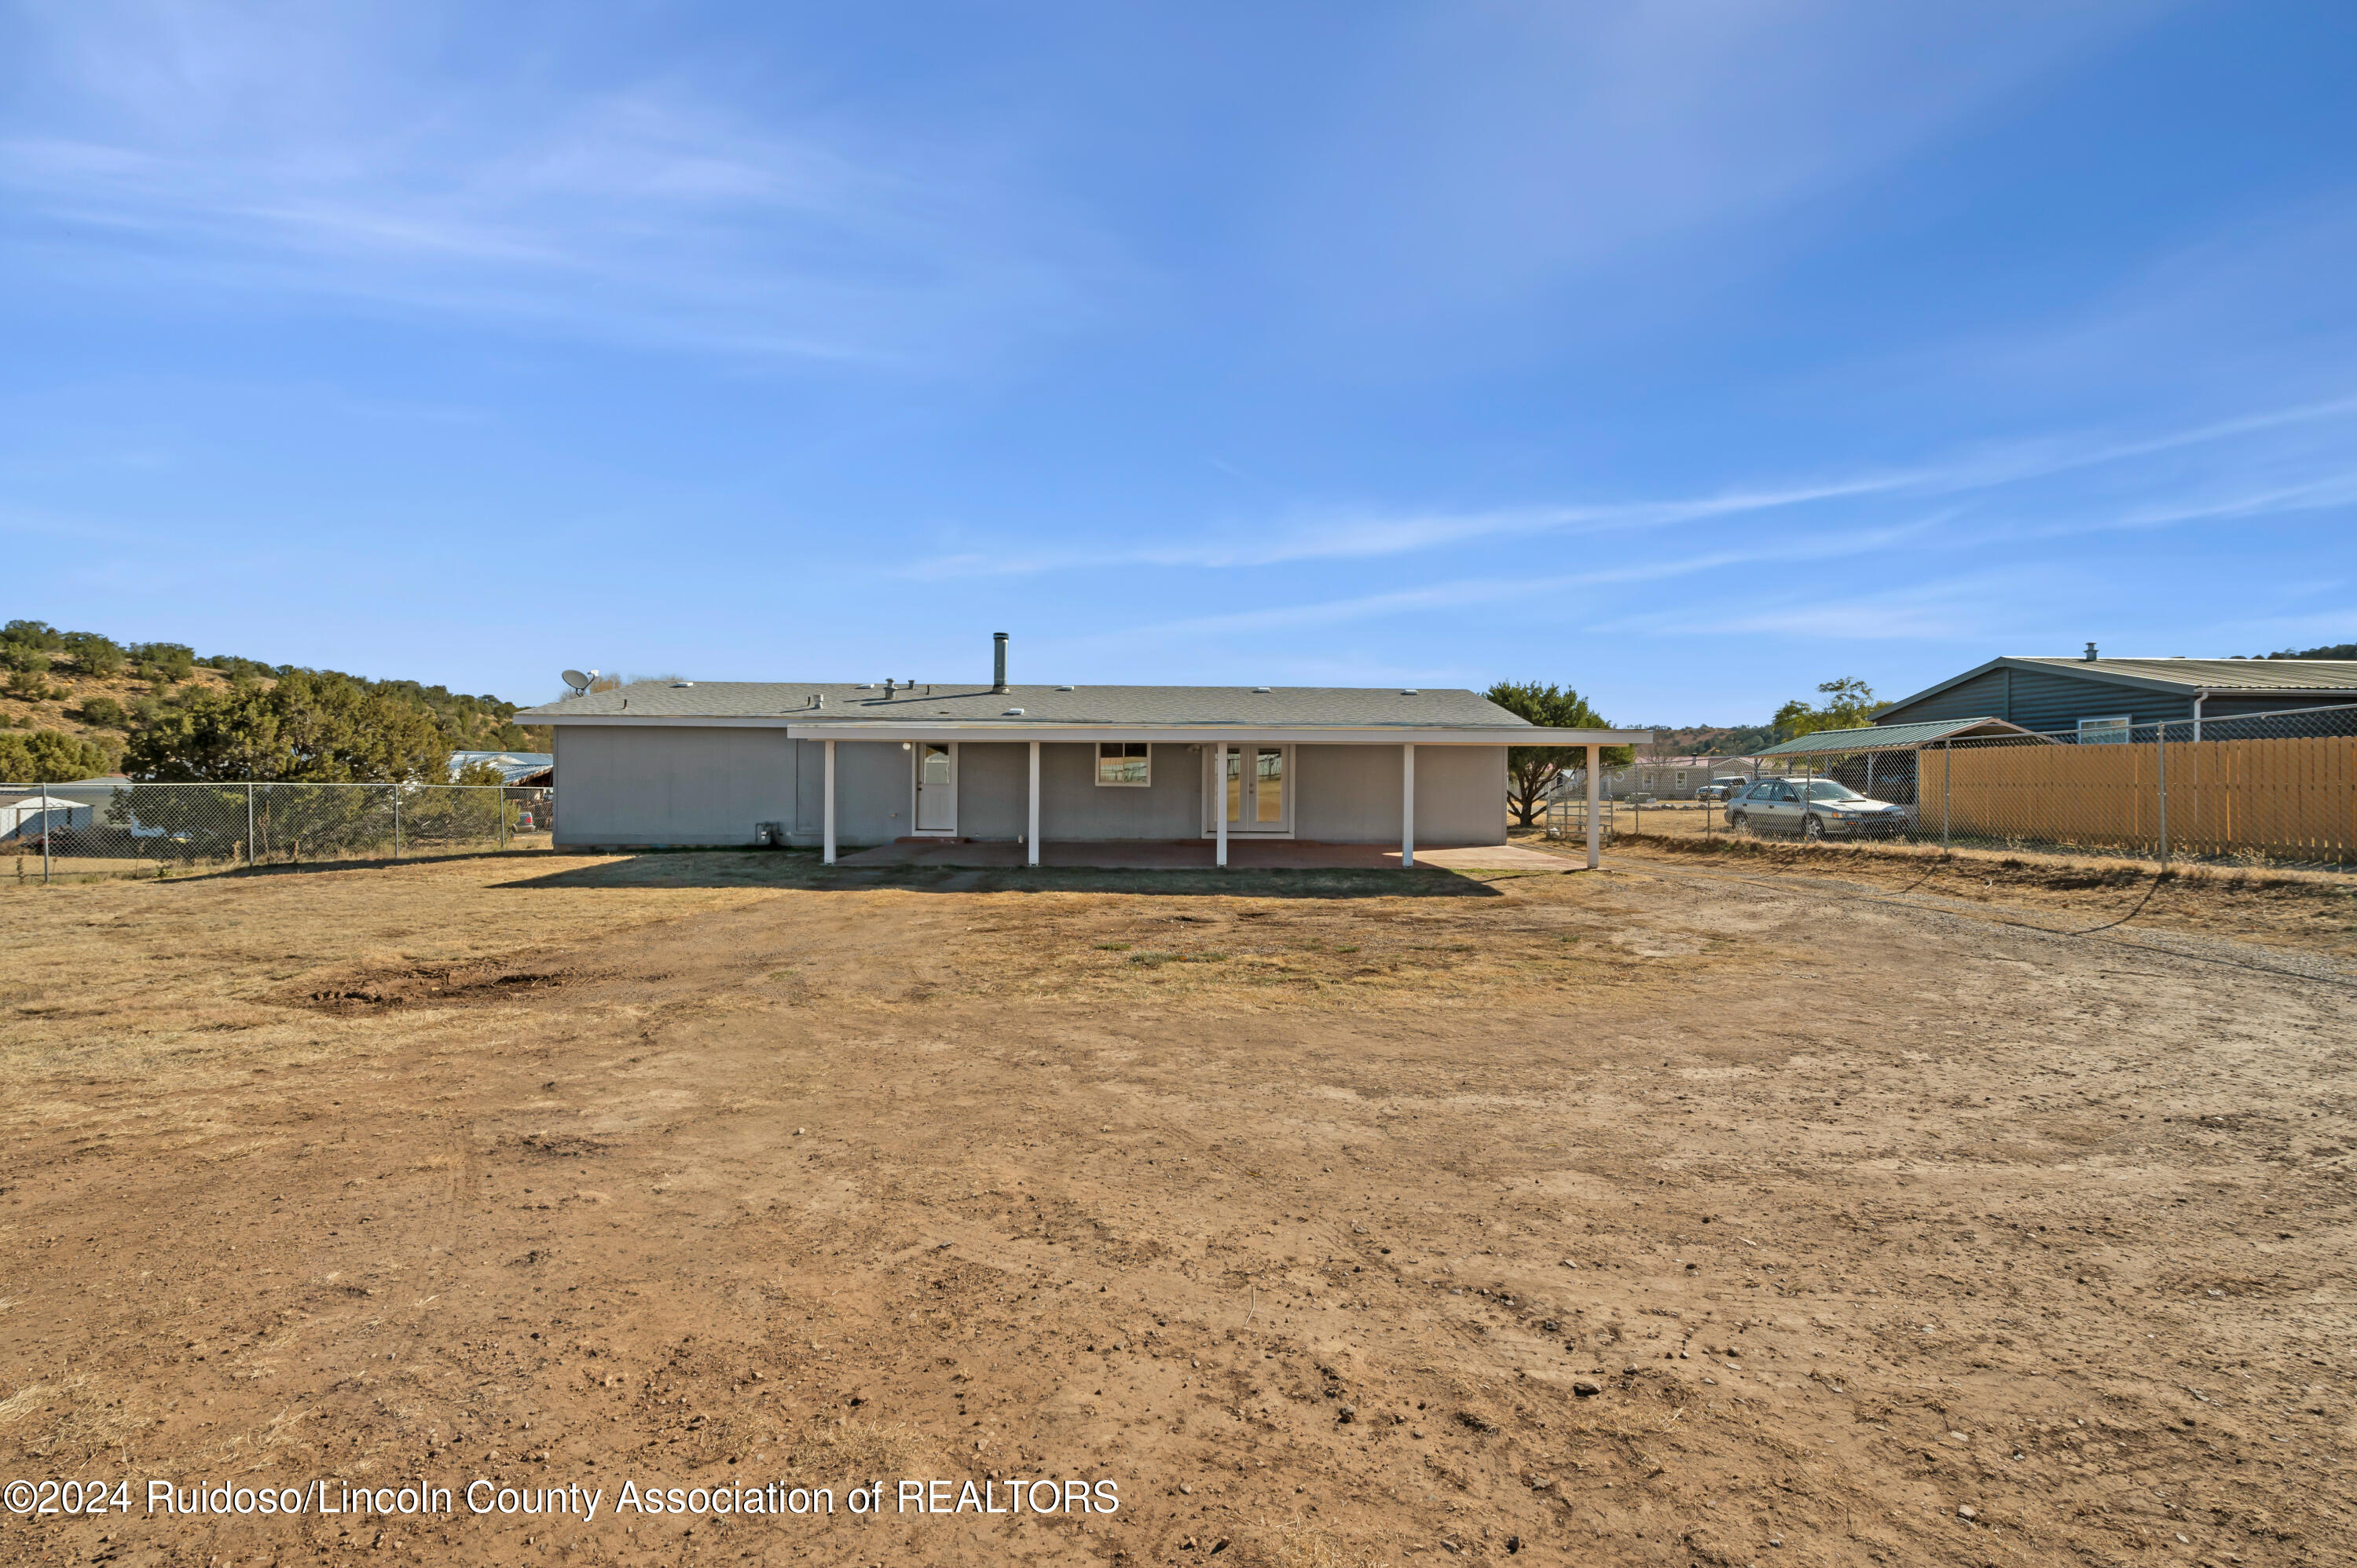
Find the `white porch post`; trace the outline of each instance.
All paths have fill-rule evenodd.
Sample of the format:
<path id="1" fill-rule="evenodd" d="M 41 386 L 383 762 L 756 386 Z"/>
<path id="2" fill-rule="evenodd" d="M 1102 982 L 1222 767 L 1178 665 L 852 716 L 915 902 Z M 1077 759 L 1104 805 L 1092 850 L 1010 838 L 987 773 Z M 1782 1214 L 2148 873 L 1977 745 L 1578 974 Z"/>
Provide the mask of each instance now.
<path id="1" fill-rule="evenodd" d="M 1223 869 L 1228 864 L 1228 798 L 1227 777 L 1228 744 L 1224 740 L 1217 744 L 1212 785 L 1214 797 L 1213 809 L 1215 819 L 1215 865 Z"/>
<path id="2" fill-rule="evenodd" d="M 823 864 L 833 865 L 836 861 L 836 741 L 828 738 L 823 744 Z"/>
<path id="3" fill-rule="evenodd" d="M 1587 787 L 1587 867 L 1593 870 L 1600 867 L 1600 808 L 1601 800 L 1600 765 L 1601 746 L 1592 745 L 1586 747 Z"/>
<path id="4" fill-rule="evenodd" d="M 1028 743 L 1028 781 L 1027 836 L 1028 864 L 1032 866 L 1040 865 L 1040 794 L 1041 743 L 1036 739 Z"/>
<path id="5" fill-rule="evenodd" d="M 1412 869 L 1414 865 L 1415 745 L 1405 743 L 1402 746 L 1403 768 L 1402 869 Z"/>

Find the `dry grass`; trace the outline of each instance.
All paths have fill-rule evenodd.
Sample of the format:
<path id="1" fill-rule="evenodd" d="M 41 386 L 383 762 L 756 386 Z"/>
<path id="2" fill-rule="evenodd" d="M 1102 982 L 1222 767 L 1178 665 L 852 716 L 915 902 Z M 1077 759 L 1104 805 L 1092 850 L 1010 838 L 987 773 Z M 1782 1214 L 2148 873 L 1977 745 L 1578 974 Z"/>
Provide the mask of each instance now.
<path id="1" fill-rule="evenodd" d="M 1632 846 L 1601 876 L 823 875 L 796 855 L 544 856 L 0 893 L 0 1280 L 7 1305 L 0 1446 L 36 1475 L 136 1452 L 154 1473 L 619 1475 L 686 1485 L 758 1477 L 1116 1476 L 1125 1511 L 1111 1520 L 877 1522 L 809 1545 L 821 1561 L 1067 1562 L 1116 1545 L 1138 1563 L 1354 1563 L 1416 1552 L 1631 1565 L 1698 1560 L 1844 1562 L 1862 1538 L 1896 1561 L 2028 1563 L 2186 1535 L 2212 1562 L 2349 1558 L 2342 1285 L 2352 1231 L 2348 990 L 2278 966 L 2183 963 L 2036 929 L 2037 911 L 2110 908 L 2141 889 L 1987 866 L 1981 919 L 1926 918 L 1897 893 L 1925 868 L 1802 852 L 1717 864 Z M 2141 914 L 2318 951 L 2309 889 L 2186 879 Z M 223 1559 L 384 1560 L 391 1550 L 238 1520 L 203 1542 Z M 450 1562 L 528 1561 L 533 1523 L 486 1520 L 430 1543 Z M 685 1548 L 597 1526 L 566 1540 L 579 1563 L 679 1560 Z M 180 1551 L 167 1520 L 123 1526 L 123 1559 Z M 1959 1535 L 1961 1500 L 2006 1529 Z M 697 1522 L 694 1545 L 762 1546 Z"/>
<path id="2" fill-rule="evenodd" d="M 1264 1527 L 1256 1542 L 1255 1559 L 1276 1568 L 1362 1568 L 1379 1560 L 1373 1552 L 1355 1548 L 1340 1532 L 1297 1516 Z"/>
<path id="3" fill-rule="evenodd" d="M 934 1445 L 907 1423 L 845 1420 L 812 1429 L 801 1436 L 785 1455 L 785 1465 L 790 1473 L 821 1482 L 866 1482 L 880 1477 L 918 1476 L 934 1473 Z"/>

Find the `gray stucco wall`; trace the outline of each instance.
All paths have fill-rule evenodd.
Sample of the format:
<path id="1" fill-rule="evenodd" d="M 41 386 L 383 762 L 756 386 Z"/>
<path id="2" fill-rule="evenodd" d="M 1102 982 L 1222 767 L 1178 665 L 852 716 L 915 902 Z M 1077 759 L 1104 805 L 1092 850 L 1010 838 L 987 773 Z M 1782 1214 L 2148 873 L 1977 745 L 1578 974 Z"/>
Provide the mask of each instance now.
<path id="1" fill-rule="evenodd" d="M 1027 831 L 1028 748 L 1027 744 L 964 742 L 958 746 L 958 835 L 972 839 L 1014 841 Z"/>
<path id="2" fill-rule="evenodd" d="M 793 745 L 778 730 L 746 728 L 636 730 L 615 726 L 556 726 L 554 740 L 558 790 L 555 842 L 562 845 L 636 844 L 748 844 L 757 821 L 790 821 L 795 810 Z"/>
<path id="3" fill-rule="evenodd" d="M 1042 836 L 1047 841 L 1131 840 L 1168 841 L 1196 838 L 1201 831 L 1201 754 L 1198 748 L 1184 744 L 1155 745 L 1149 750 L 1148 787 L 1099 787 L 1095 782 L 1095 747 L 1092 745 L 1050 744 L 1042 746 Z"/>
<path id="4" fill-rule="evenodd" d="M 784 822 L 793 843 L 816 845 L 823 832 L 823 746 L 790 740 L 775 728 L 556 726 L 554 736 L 558 800 L 555 841 L 559 845 L 749 845 L 758 822 Z M 884 843 L 908 832 L 909 757 L 895 742 L 843 742 L 837 747 L 838 843 L 849 847 Z"/>
<path id="5" fill-rule="evenodd" d="M 816 844 L 823 829 L 823 744 L 786 740 L 774 729 L 624 726 L 557 727 L 557 843 L 565 845 L 749 845 L 757 822 L 783 822 L 796 844 Z M 1046 840 L 1187 840 L 1201 834 L 1202 754 L 1197 746 L 1156 745 L 1146 789 L 1105 788 L 1095 785 L 1093 746 L 1050 744 L 1042 747 L 1042 832 Z M 1337 843 L 1396 843 L 1399 829 L 1401 758 L 1396 746 L 1296 747 L 1295 836 Z M 1426 746 L 1417 752 L 1417 840 L 1431 847 L 1505 842 L 1505 747 Z M 911 754 L 896 742 L 845 742 L 837 746 L 837 841 L 845 848 L 886 843 L 909 833 Z M 968 742 L 960 746 L 959 832 L 963 837 L 1012 840 L 1025 832 L 1028 750 L 1024 744 Z"/>
<path id="6" fill-rule="evenodd" d="M 1399 746 L 1303 746 L 1296 750 L 1296 769 L 1299 779 L 1295 827 L 1297 838 L 1333 843 L 1397 843 L 1400 835 L 1403 768 Z M 1506 748 L 1501 746 L 1420 746 L 1416 753 L 1416 840 L 1427 847 L 1498 844 L 1507 841 Z"/>

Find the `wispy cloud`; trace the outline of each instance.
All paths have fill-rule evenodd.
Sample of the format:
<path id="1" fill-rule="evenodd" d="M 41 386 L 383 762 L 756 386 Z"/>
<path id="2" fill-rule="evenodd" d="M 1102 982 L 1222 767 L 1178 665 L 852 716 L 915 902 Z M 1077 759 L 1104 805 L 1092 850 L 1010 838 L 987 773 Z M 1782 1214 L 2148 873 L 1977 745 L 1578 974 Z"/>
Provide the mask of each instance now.
<path id="1" fill-rule="evenodd" d="M 2100 48 L 2169 8 L 2176 0 L 2108 0 L 2066 8 L 2000 0 L 1968 8 L 1784 4 L 1775 0 L 1722 0 L 1705 5 L 1498 4 L 1480 7 L 1411 6 L 1367 21 L 1317 156 L 1294 166 L 1273 222 L 1303 269 L 1307 308 L 1378 319 L 1512 297 L 1674 236 L 1784 209 L 1899 159 L 2066 60 Z"/>
<path id="2" fill-rule="evenodd" d="M 1405 614 L 1552 598 L 1583 589 L 1663 581 L 1770 561 L 1803 561 L 1846 558 L 1891 545 L 1907 535 L 1933 525 L 1933 519 L 1910 524 L 1845 533 L 1813 532 L 1765 548 L 1726 549 L 1573 573 L 1530 576 L 1487 576 L 1458 579 L 1406 589 L 1168 621 L 1142 629 L 1152 636 L 1218 634 L 1332 625 Z"/>
<path id="3" fill-rule="evenodd" d="M 37 13 L 28 44 L 48 46 L 63 101 L 0 119 L 0 189 L 14 209 L 16 249 L 84 282 L 116 278 L 283 301 L 290 295 L 434 311 L 746 354 L 920 364 L 1069 317 L 1077 281 L 1055 250 L 1075 231 L 1025 192 L 1003 156 L 986 146 L 880 134 L 770 102 L 759 117 L 731 111 L 727 94 L 676 71 L 597 91 L 545 96 L 411 85 L 393 68 L 370 69 L 368 28 L 317 17 L 274 42 L 217 6 L 91 6 Z M 340 81 L 369 111 L 343 113 L 321 99 L 317 74 Z"/>
<path id="4" fill-rule="evenodd" d="M 2118 497 L 2021 496 L 2024 486 L 2280 432 L 2357 421 L 2357 396 L 2266 410 L 2143 436 L 2085 435 L 2015 441 L 1913 467 L 1878 468 L 1821 479 L 1751 485 L 1689 497 L 1523 506 L 1464 511 L 1349 512 L 1227 532 L 1218 540 L 1164 539 L 1111 550 L 1026 544 L 930 555 L 899 570 L 916 579 L 953 579 L 1137 567 L 1214 570 L 1369 560 L 1469 544 L 1605 532 L 1624 534 L 1744 517 L 1846 508 L 1878 499 L 1912 505 L 1948 498 L 2002 497 L 2009 515 L 1980 525 L 1983 531 L 2019 537 L 2136 528 L 2345 504 L 2357 497 L 2357 470 L 2341 438 L 2297 458 L 2325 468 L 2286 482 L 2276 472 L 2281 455 L 2241 456 L 2219 478 L 2200 485 L 2201 499 L 2124 503 Z M 2179 498 L 2191 488 L 2184 473 L 2173 470 L 2155 480 Z"/>

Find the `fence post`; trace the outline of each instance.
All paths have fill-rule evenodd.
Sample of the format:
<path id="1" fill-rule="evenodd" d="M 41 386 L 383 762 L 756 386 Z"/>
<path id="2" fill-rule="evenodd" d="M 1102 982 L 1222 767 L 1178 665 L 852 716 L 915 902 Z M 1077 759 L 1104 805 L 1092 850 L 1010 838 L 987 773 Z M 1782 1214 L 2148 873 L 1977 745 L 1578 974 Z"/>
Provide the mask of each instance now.
<path id="1" fill-rule="evenodd" d="M 2166 768 L 2166 721 L 2156 725 L 2158 856 L 2159 869 L 2166 871 L 2169 860 L 2168 793 Z"/>
<path id="2" fill-rule="evenodd" d="M 1950 808 L 1950 784 L 1952 774 L 1952 740 L 1943 740 L 1943 853 L 1949 852 L 1951 845 Z"/>
<path id="3" fill-rule="evenodd" d="M 51 842 L 53 828 L 48 805 L 48 784 L 44 782 L 38 786 L 42 804 L 43 882 L 45 886 L 49 884 L 51 877 Z"/>
<path id="4" fill-rule="evenodd" d="M 507 847 L 507 825 L 505 807 L 506 805 L 504 786 L 498 787 L 496 807 L 499 822 L 499 843 L 501 852 Z"/>
<path id="5" fill-rule="evenodd" d="M 396 782 L 389 787 L 392 792 L 392 806 L 393 834 L 393 855 L 397 862 L 402 856 L 402 845 L 399 788 Z"/>
<path id="6" fill-rule="evenodd" d="M 254 800 L 254 784 L 251 780 L 246 784 L 247 827 L 246 848 L 248 867 L 253 868 L 256 865 L 254 840 L 255 821 Z"/>

